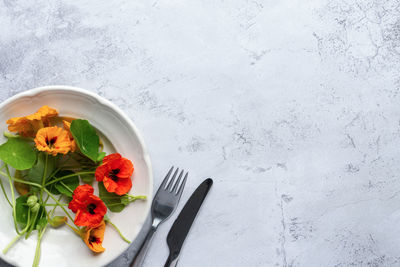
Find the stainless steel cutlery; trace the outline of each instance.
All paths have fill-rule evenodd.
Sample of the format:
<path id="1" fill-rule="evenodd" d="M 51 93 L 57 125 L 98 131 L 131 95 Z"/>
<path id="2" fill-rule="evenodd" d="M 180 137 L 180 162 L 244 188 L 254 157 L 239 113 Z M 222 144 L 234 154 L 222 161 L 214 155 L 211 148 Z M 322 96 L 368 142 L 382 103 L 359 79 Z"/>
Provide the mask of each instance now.
<path id="1" fill-rule="evenodd" d="M 200 185 L 194 192 L 186 203 L 182 210 L 173 224 L 168 234 L 167 238 L 167 242 L 170 252 L 169 256 L 165 264 L 165 267 L 176 266 L 178 261 L 180 252 L 183 244 L 201 206 L 213 183 L 212 179 L 208 178 L 200 184 Z"/>
<path id="2" fill-rule="evenodd" d="M 153 237 L 159 225 L 171 216 L 177 206 L 183 191 L 189 173 L 183 171 L 179 172 L 179 167 L 174 172 L 174 167 L 171 167 L 159 188 L 153 200 L 151 210 L 151 226 L 144 240 L 130 266 L 133 267 L 138 267 L 142 266 L 146 254 Z M 169 256 L 165 264 L 165 267 L 176 267 L 182 247 L 192 225 L 200 208 L 206 197 L 213 183 L 212 179 L 208 178 L 201 183 L 188 200 L 175 221 L 174 222 L 167 236 L 167 243 L 170 251 Z"/>
<path id="3" fill-rule="evenodd" d="M 176 169 L 171 179 L 169 179 L 174 169 L 172 166 L 161 184 L 153 200 L 151 210 L 151 217 L 152 223 L 151 227 L 148 232 L 143 243 L 140 248 L 137 254 L 134 258 L 130 266 L 133 267 L 137 267 L 141 266 L 143 262 L 147 252 L 149 246 L 152 240 L 153 236 L 157 229 L 159 225 L 163 222 L 173 213 L 176 208 L 183 191 L 188 176 L 188 172 L 184 175 L 183 169 L 178 176 L 179 168 Z M 180 182 L 183 176 L 182 182 Z"/>

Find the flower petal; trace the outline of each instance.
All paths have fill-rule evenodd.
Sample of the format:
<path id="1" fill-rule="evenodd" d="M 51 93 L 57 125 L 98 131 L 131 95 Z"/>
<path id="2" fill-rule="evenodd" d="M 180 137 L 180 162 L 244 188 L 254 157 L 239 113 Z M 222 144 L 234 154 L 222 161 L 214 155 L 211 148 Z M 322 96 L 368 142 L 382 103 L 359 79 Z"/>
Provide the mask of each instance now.
<path id="1" fill-rule="evenodd" d="M 110 170 L 109 169 L 108 165 L 101 165 L 98 167 L 97 168 L 95 172 L 95 176 L 97 181 L 103 181 L 104 177 L 106 177 L 106 176 Z"/>
<path id="2" fill-rule="evenodd" d="M 118 153 L 114 153 L 109 155 L 108 155 L 103 158 L 102 164 L 107 164 L 108 162 L 121 159 L 123 157 Z"/>
<path id="3" fill-rule="evenodd" d="M 108 177 L 104 177 L 103 182 L 104 186 L 108 192 L 115 192 L 116 188 L 117 190 L 118 184 L 110 178 Z"/>
<path id="4" fill-rule="evenodd" d="M 134 169 L 133 165 L 131 161 L 125 158 L 122 158 L 119 162 L 119 172 L 116 176 L 120 178 L 129 178 L 132 176 Z"/>
<path id="5" fill-rule="evenodd" d="M 118 186 L 115 190 L 115 193 L 118 195 L 123 195 L 129 192 L 132 187 L 132 180 L 129 178 L 119 178 L 117 182 Z"/>
<path id="6" fill-rule="evenodd" d="M 73 194 L 73 198 L 79 200 L 84 200 L 89 197 L 88 196 L 93 194 L 94 190 L 93 187 L 87 184 L 83 185 L 79 185 L 74 191 Z"/>
<path id="7" fill-rule="evenodd" d="M 105 227 L 105 223 L 103 220 L 97 227 L 91 228 L 86 228 L 84 233 L 82 234 L 82 238 L 85 243 L 92 251 L 97 253 L 102 252 L 106 249 L 102 247 L 102 243 L 104 238 Z"/>

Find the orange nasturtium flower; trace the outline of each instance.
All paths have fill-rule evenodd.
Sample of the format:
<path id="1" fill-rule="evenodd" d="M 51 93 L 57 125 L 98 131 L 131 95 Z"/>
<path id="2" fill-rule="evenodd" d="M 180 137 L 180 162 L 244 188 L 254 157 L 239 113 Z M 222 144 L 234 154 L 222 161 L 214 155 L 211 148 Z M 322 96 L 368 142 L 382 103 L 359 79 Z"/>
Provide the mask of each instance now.
<path id="1" fill-rule="evenodd" d="M 34 140 L 36 144 L 37 149 L 40 151 L 44 151 L 51 155 L 55 156 L 59 153 L 63 154 L 67 154 L 71 149 L 71 142 L 67 131 L 57 126 L 42 128 L 38 131 Z"/>
<path id="2" fill-rule="evenodd" d="M 103 238 L 104 240 L 105 225 L 106 227 L 104 220 L 96 227 L 92 228 L 85 227 L 81 233 L 81 237 L 87 246 L 94 252 L 99 253 L 104 251 L 106 249 L 102 246 Z"/>
<path id="3" fill-rule="evenodd" d="M 37 112 L 23 117 L 17 117 L 9 119 L 6 123 L 9 124 L 8 130 L 12 132 L 17 132 L 24 136 L 34 136 L 36 131 L 39 129 L 49 125 L 49 118 L 57 116 L 58 114 L 57 110 L 54 109 L 47 106 L 42 106 Z"/>
<path id="4" fill-rule="evenodd" d="M 85 226 L 91 228 L 97 227 L 103 220 L 104 216 L 107 212 L 107 208 L 101 199 L 93 194 L 94 190 L 92 186 L 85 184 L 86 185 L 81 185 L 76 188 L 73 193 L 73 198 L 70 202 L 68 208 L 72 210 L 76 214 L 75 218 L 74 223 L 79 226 Z"/>
<path id="5" fill-rule="evenodd" d="M 102 164 L 97 168 L 95 172 L 95 176 L 97 181 L 102 181 L 105 187 L 108 192 L 113 192 L 119 195 L 123 195 L 129 192 L 132 186 L 131 177 L 134 169 L 133 165 L 131 161 L 127 159 L 122 157 L 119 153 L 115 153 L 104 157 Z"/>
<path id="6" fill-rule="evenodd" d="M 76 151 L 76 147 L 77 147 L 76 143 L 70 130 L 71 122 L 69 122 L 65 120 L 63 120 L 63 125 L 64 129 L 68 131 L 70 140 L 71 142 L 71 152 L 75 152 Z"/>

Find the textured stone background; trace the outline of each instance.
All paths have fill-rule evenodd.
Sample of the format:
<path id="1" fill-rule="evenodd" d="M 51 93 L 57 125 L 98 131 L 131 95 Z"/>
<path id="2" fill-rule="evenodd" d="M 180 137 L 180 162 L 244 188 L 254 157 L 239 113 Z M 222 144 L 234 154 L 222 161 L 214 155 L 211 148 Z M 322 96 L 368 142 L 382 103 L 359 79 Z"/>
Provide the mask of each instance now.
<path id="1" fill-rule="evenodd" d="M 183 202 L 203 179 L 210 176 L 214 178 L 214 187 L 195 223 L 182 252 L 180 266 L 400 266 L 400 261 L 400 35 L 400 4 L 398 0 L 383 1 L 331 0 L 232 1 L 214 0 L 192 1 L 109 1 L 87 0 L 55 1 L 21 1 L 3 0 L 0 4 L 0 101 L 20 92 L 41 85 L 62 84 L 86 88 L 114 102 L 130 116 L 142 132 L 151 155 L 157 187 L 170 165 L 175 164 L 190 170 L 191 176 L 183 197 Z M 144 266 L 162 266 L 168 253 L 165 238 L 173 219 L 160 227 Z M 109 266 L 125 266 L 134 253 L 134 247 Z"/>

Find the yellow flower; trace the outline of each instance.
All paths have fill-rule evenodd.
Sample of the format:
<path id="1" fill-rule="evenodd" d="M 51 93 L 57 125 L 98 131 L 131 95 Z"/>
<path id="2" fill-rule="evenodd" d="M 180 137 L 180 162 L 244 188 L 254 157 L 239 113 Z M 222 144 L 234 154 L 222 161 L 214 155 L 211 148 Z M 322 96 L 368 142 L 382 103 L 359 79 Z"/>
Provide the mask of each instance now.
<path id="1" fill-rule="evenodd" d="M 81 235 L 82 238 L 85 243 L 92 251 L 97 253 L 105 251 L 105 249 L 102 245 L 102 244 L 104 237 L 105 227 L 105 223 L 106 222 L 102 221 L 99 226 L 92 228 L 88 228 L 86 227 L 83 231 Z"/>
<path id="2" fill-rule="evenodd" d="M 6 123 L 9 124 L 8 129 L 11 132 L 17 132 L 24 136 L 33 136 L 34 134 L 33 126 L 32 125 L 29 120 L 24 117 L 16 117 L 14 118 L 8 119 Z"/>
<path id="3" fill-rule="evenodd" d="M 58 111 L 46 105 L 44 106 L 42 106 L 36 113 L 40 114 L 41 115 L 41 119 L 54 117 L 58 115 Z"/>
<path id="4" fill-rule="evenodd" d="M 8 130 L 12 132 L 17 132 L 24 136 L 34 136 L 36 131 L 41 128 L 45 126 L 49 126 L 49 118 L 57 116 L 58 115 L 58 111 L 45 105 L 40 108 L 36 113 L 31 114 L 24 117 L 17 117 L 9 119 L 6 123 L 9 124 Z"/>
<path id="5" fill-rule="evenodd" d="M 76 143 L 70 130 L 71 122 L 69 122 L 65 120 L 63 120 L 63 123 L 64 129 L 68 131 L 70 140 L 71 142 L 71 152 L 75 152 L 76 151 L 76 147 L 77 147 Z"/>
<path id="6" fill-rule="evenodd" d="M 59 153 L 63 154 L 67 154 L 71 149 L 71 142 L 67 131 L 59 127 L 55 126 L 53 127 L 48 127 L 42 128 L 38 131 L 34 140 L 37 148 L 40 151 L 44 151 L 51 155 L 55 156 Z"/>

